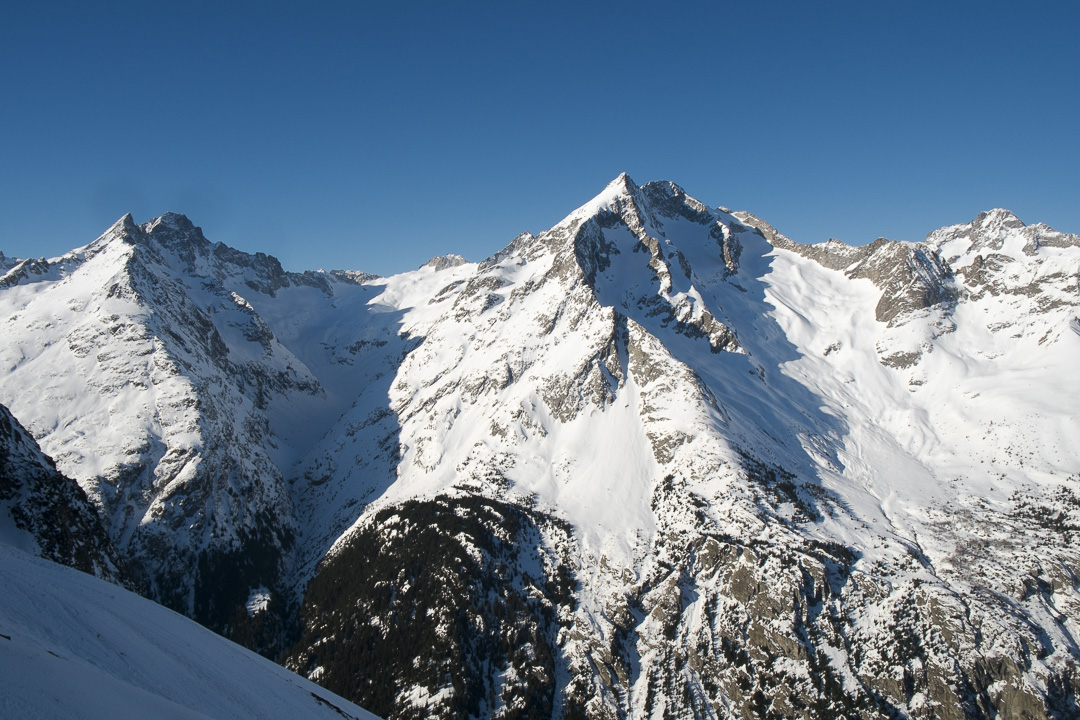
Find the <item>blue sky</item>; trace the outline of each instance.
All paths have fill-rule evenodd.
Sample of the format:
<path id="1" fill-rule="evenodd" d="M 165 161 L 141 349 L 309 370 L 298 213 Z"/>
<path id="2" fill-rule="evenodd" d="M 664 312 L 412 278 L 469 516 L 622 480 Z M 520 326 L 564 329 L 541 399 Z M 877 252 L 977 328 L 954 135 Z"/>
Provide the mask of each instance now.
<path id="1" fill-rule="evenodd" d="M 998 205 L 1065 231 L 1080 233 L 1080 2 L 850 2 L 524 3 L 520 2 L 52 3 L 7 7 L 0 28 L 0 250 L 10 256 L 50 256 L 89 242 L 126 211 L 141 223 L 166 211 L 185 212 L 212 240 L 277 256 L 287 269 L 350 268 L 385 274 L 414 268 L 435 254 L 456 252 L 476 261 L 497 251 L 519 232 L 547 229 L 625 170 L 638 182 L 672 179 L 706 204 L 753 211 L 799 242 L 819 242 L 832 236 L 859 245 L 880 236 L 910 240 Z"/>

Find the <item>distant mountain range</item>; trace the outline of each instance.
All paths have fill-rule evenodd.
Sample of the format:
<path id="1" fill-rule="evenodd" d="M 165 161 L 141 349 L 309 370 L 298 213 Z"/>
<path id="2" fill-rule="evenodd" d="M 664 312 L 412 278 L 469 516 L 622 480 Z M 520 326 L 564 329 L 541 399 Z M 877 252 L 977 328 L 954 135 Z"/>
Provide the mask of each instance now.
<path id="1" fill-rule="evenodd" d="M 168 214 L 141 225 L 127 215 L 95 241 L 54 260 L 0 258 L 0 401 L 12 413 L 0 415 L 0 540 L 127 585 L 386 718 L 1080 718 L 1080 381 L 1080 239 L 996 210 L 931 233 L 923 243 L 798 244 L 752 214 L 708 207 L 667 181 L 639 186 L 623 174 L 589 202 L 540 235 L 523 234 L 483 263 L 448 255 L 387 279 L 353 271 L 286 273 L 274 258 L 212 243 L 184 215 Z M 57 516 L 76 520 L 57 540 Z"/>

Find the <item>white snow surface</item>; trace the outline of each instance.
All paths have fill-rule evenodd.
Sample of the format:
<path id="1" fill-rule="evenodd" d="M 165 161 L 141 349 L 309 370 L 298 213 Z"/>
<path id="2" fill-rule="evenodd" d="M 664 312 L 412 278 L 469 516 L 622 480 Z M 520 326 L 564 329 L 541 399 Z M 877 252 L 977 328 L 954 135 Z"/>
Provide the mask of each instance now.
<path id="1" fill-rule="evenodd" d="M 162 607 L 97 578 L 31 556 L 8 545 L 0 544 L 0 576 L 5 579 L 0 601 L 0 717 L 27 720 L 103 720 L 159 718 L 222 720 L 321 718 L 366 720 L 376 717 L 328 691 Z"/>

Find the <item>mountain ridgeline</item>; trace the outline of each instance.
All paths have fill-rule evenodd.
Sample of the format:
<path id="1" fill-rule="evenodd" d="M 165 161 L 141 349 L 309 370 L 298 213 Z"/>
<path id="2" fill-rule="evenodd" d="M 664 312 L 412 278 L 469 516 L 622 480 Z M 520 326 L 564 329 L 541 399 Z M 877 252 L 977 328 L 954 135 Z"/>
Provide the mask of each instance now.
<path id="1" fill-rule="evenodd" d="M 917 242 L 799 245 L 754 215 L 705 206 L 668 181 L 638 186 L 624 174 L 550 230 L 521 236 L 479 264 L 451 255 L 387 279 L 352 271 L 286 273 L 274 258 L 213 244 L 185 216 L 168 214 L 140 226 L 126 215 L 97 240 L 56 259 L 20 260 L 0 256 L 0 403 L 10 408 L 4 447 L 33 440 L 99 511 L 102 534 L 86 569 L 120 573 L 146 594 L 386 718 L 1059 718 L 1080 716 L 1080 419 L 1080 385 L 1073 381 L 1080 354 L 1080 239 L 995 209 Z M 17 496 L 5 475 L 4 503 Z"/>

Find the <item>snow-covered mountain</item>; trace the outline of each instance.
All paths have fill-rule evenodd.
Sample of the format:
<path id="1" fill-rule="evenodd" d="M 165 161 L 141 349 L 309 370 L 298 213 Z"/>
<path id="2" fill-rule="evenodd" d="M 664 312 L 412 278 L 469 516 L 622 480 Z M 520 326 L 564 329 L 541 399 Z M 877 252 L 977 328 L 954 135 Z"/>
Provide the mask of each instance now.
<path id="1" fill-rule="evenodd" d="M 274 259 L 212 244 L 184 216 L 168 215 L 140 226 L 126 216 L 97 241 L 58 259 L 14 262 L 0 281 L 0 399 L 101 509 L 113 541 L 151 596 L 284 662 L 330 689 L 388 717 L 1051 717 L 1079 713 L 1080 451 L 1079 386 L 1072 381 L 1080 354 L 1080 240 L 998 210 L 931 234 L 924 243 L 799 245 L 751 214 L 707 207 L 670 182 L 637 186 L 625 174 L 549 231 L 520 237 L 480 264 L 449 255 L 390 279 L 351 272 L 284 273 Z"/>

